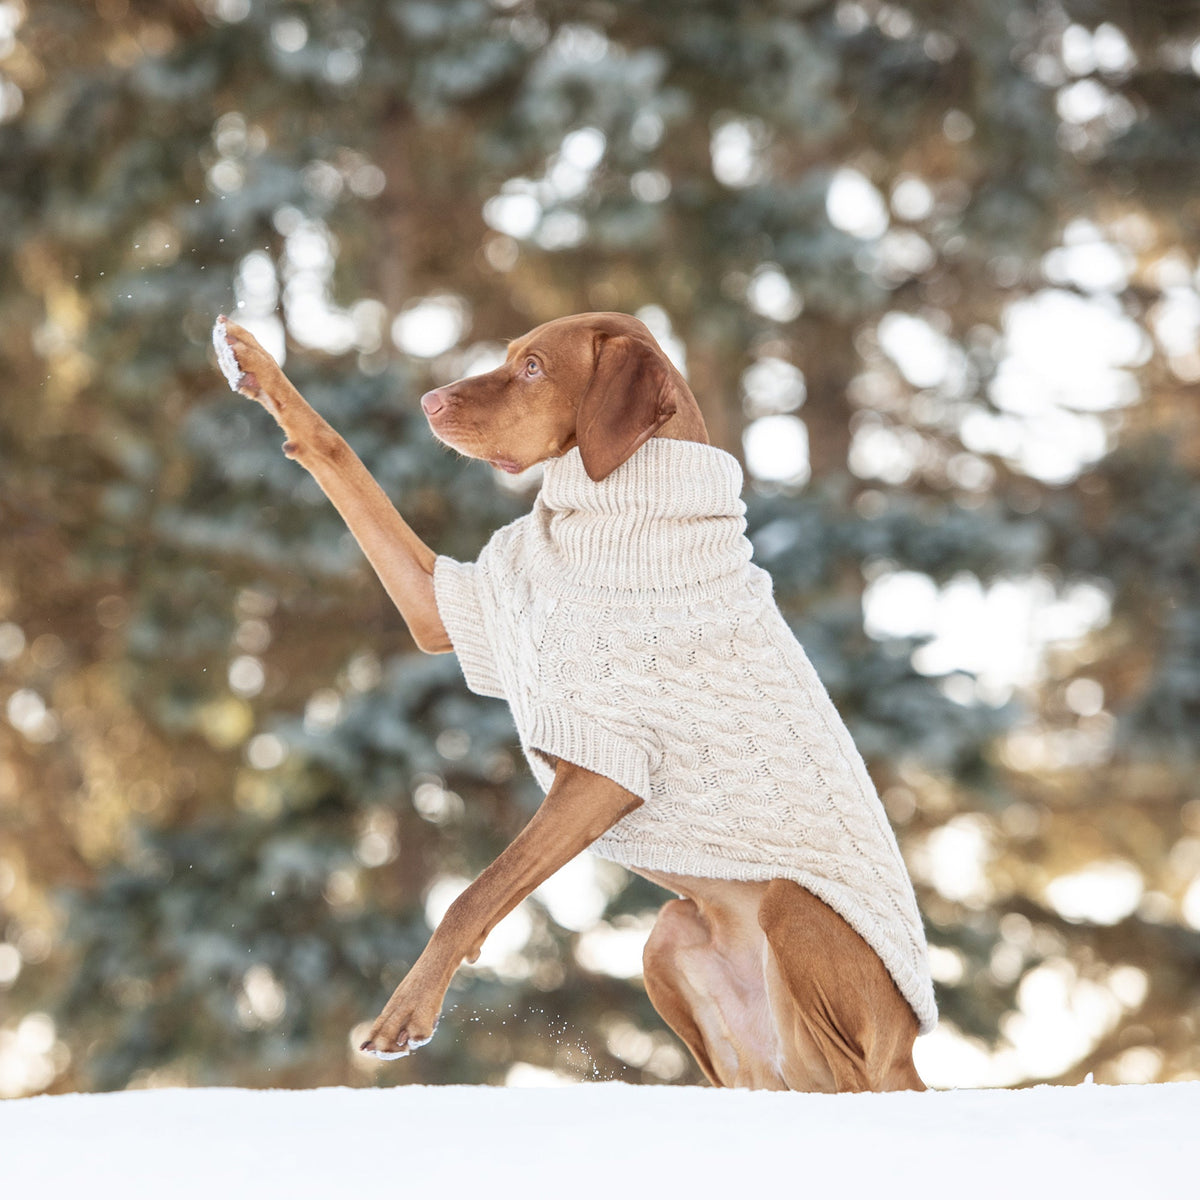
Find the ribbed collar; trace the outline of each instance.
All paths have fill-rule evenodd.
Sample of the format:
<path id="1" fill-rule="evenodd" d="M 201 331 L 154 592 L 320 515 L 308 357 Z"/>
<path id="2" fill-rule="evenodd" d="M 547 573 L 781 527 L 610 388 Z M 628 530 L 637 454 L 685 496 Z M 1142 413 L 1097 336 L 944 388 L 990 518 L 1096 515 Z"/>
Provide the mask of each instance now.
<path id="1" fill-rule="evenodd" d="M 546 463 L 542 487 L 531 514 L 537 545 L 538 586 L 604 599 L 619 591 L 632 599 L 667 598 L 667 594 L 684 593 L 698 599 L 719 594 L 741 574 L 752 553 L 745 531 L 741 468 L 732 455 L 700 443 L 654 437 L 603 481 L 595 483 L 586 475 L 578 448 Z"/>

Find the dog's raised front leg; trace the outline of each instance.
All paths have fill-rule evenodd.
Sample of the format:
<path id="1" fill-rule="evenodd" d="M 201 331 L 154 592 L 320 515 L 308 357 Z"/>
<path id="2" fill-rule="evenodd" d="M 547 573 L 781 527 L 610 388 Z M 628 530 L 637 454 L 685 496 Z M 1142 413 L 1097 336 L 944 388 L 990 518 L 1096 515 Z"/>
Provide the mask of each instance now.
<path id="1" fill-rule="evenodd" d="M 490 930 L 536 887 L 643 801 L 608 779 L 573 764 L 559 762 L 551 789 L 530 822 L 489 867 L 453 902 L 419 958 L 386 1005 L 360 1049 L 384 1058 L 402 1057 L 432 1038 L 447 987 L 462 961 L 474 962 Z"/>
<path id="2" fill-rule="evenodd" d="M 433 584 L 435 553 L 418 538 L 344 439 L 305 401 L 274 360 L 245 329 L 222 317 L 214 334 L 219 346 L 222 336 L 242 373 L 236 380 L 236 391 L 264 405 L 288 437 L 283 451 L 307 469 L 346 522 L 408 626 L 419 649 L 432 653 L 448 652 L 453 648 L 437 610 Z"/>

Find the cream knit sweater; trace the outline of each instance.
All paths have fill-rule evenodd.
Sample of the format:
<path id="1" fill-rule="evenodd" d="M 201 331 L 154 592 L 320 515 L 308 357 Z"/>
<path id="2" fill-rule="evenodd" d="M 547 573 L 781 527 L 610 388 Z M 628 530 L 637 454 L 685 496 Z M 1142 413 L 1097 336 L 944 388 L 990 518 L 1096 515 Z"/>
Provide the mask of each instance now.
<path id="1" fill-rule="evenodd" d="M 774 603 L 770 577 L 750 562 L 739 466 L 729 454 L 699 443 L 654 438 L 598 485 L 587 478 L 577 448 L 546 464 L 543 485 L 531 513 L 496 532 L 473 565 L 438 558 L 434 583 L 439 611 L 472 691 L 508 700 L 532 771 L 546 790 L 559 758 L 605 775 L 645 801 L 592 845 L 596 853 L 631 867 L 688 876 L 747 880 L 794 879 L 840 913 L 879 955 L 927 1032 L 937 1022 L 925 940 L 910 881 L 872 781 L 832 702 Z"/>

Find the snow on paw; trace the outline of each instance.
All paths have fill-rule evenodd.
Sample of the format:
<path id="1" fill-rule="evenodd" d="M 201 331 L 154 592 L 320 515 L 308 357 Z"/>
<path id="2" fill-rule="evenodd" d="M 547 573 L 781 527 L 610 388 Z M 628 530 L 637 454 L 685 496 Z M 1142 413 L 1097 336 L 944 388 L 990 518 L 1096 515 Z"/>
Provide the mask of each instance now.
<path id="1" fill-rule="evenodd" d="M 390 1061 L 406 1057 L 432 1040 L 433 1032 L 424 1037 L 411 1037 L 403 1030 L 394 1040 L 381 1035 L 367 1040 L 360 1047 L 361 1051 L 384 1061 Z"/>
<path id="2" fill-rule="evenodd" d="M 360 1046 L 361 1051 L 383 1060 L 391 1060 L 404 1057 L 427 1044 L 435 1034 L 440 1018 L 436 1017 L 432 1021 L 417 1016 L 410 1011 L 399 1017 L 386 1009 L 372 1028 L 369 1036 Z"/>
<path id="3" fill-rule="evenodd" d="M 280 406 L 264 385 L 264 380 L 269 381 L 279 374 L 279 367 L 250 333 L 221 314 L 215 321 L 212 334 L 218 365 L 231 390 L 259 402 L 278 420 L 281 414 Z"/>
<path id="4" fill-rule="evenodd" d="M 227 329 L 227 319 L 222 313 L 213 325 L 212 337 L 218 365 L 231 389 L 237 393 L 243 371 L 230 344 Z"/>

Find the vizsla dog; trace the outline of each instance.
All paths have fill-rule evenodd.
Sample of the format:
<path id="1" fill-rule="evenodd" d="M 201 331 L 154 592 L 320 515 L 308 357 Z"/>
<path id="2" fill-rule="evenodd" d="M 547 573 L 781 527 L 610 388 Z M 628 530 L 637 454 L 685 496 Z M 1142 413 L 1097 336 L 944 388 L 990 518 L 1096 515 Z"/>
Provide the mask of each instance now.
<path id="1" fill-rule="evenodd" d="M 665 903 L 644 950 L 644 981 L 650 1000 L 714 1085 L 816 1091 L 923 1089 L 911 1055 L 921 1021 L 880 956 L 835 908 L 790 878 L 709 878 L 642 869 L 640 873 L 680 897 Z M 505 362 L 493 371 L 427 392 L 420 401 L 436 438 L 458 451 L 513 474 L 577 449 L 589 479 L 604 482 L 652 438 L 708 445 L 705 425 L 693 395 L 640 320 L 605 312 L 553 320 L 510 344 Z M 432 1038 L 447 988 L 460 963 L 474 961 L 492 927 L 555 871 L 644 805 L 645 797 L 582 765 L 558 758 L 544 802 L 514 842 L 455 901 L 376 1021 L 361 1049 L 382 1058 L 402 1057 Z M 249 332 L 221 317 L 213 336 L 231 387 L 264 406 L 286 434 L 284 453 L 308 470 L 344 518 L 423 651 L 436 654 L 455 650 L 435 594 L 435 554 L 411 530 L 346 442 L 310 407 Z"/>

